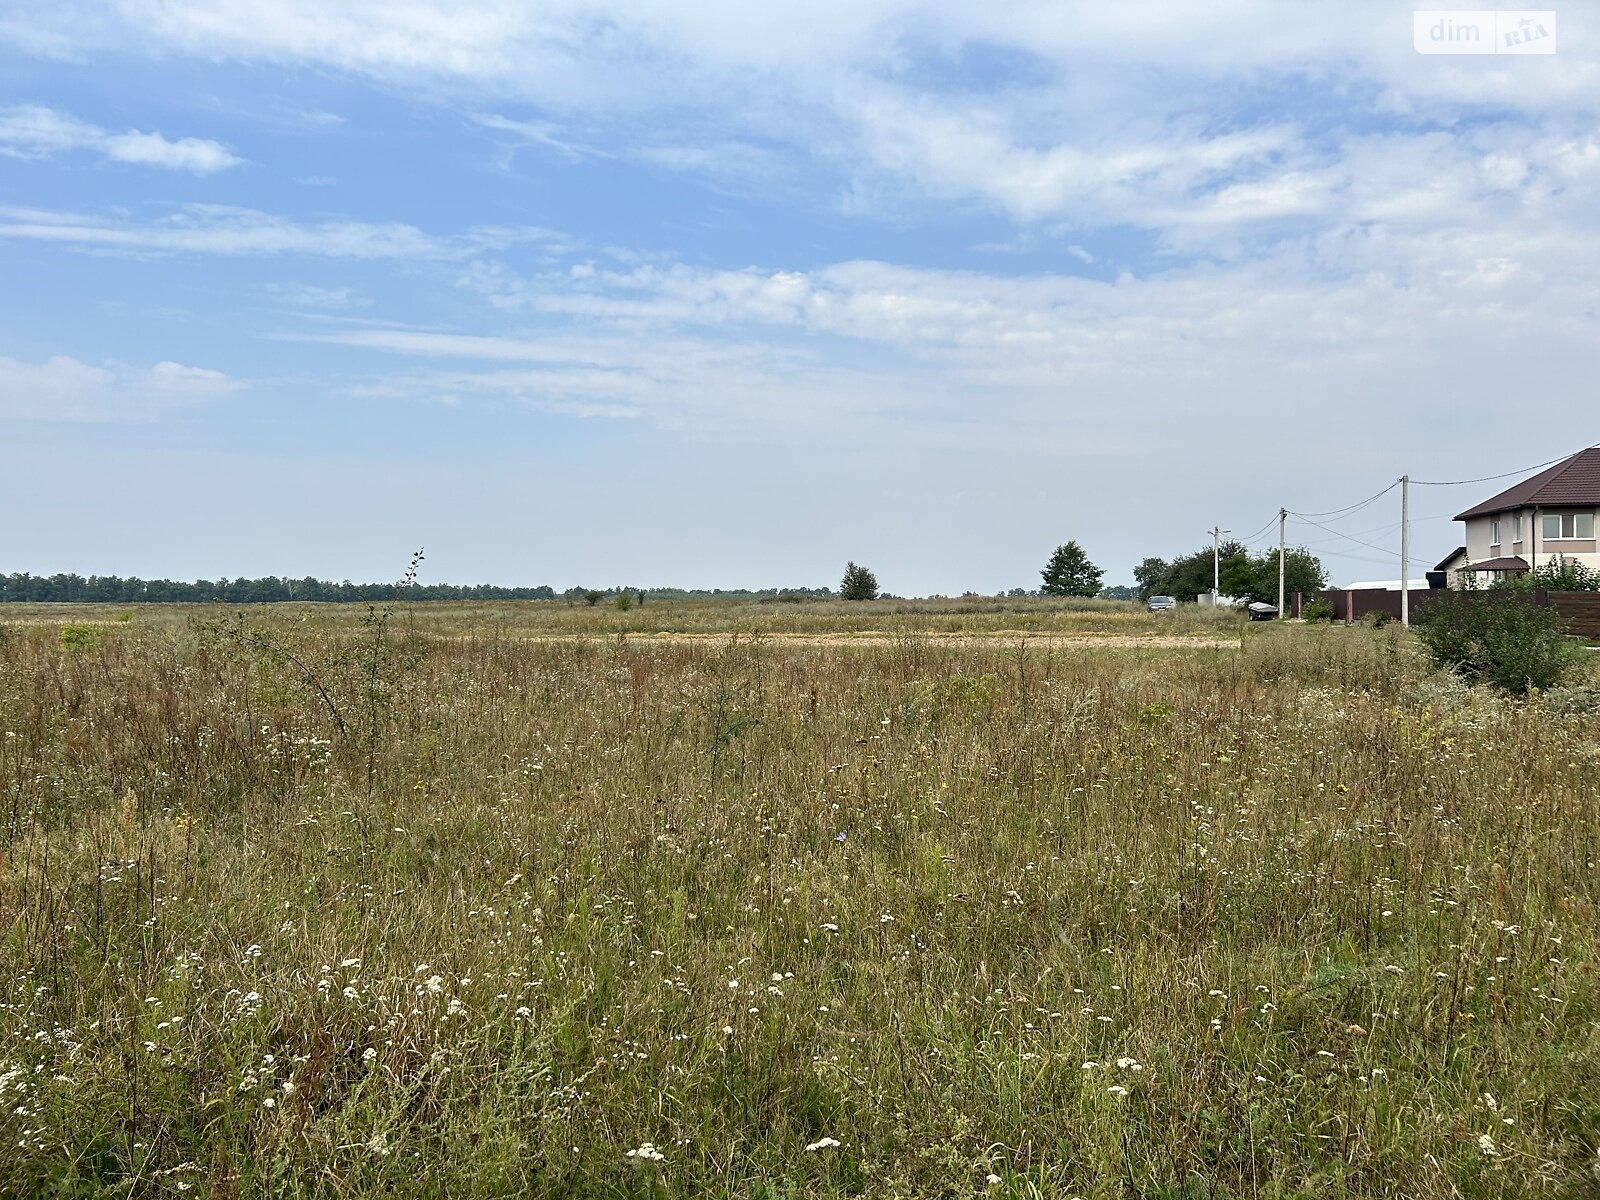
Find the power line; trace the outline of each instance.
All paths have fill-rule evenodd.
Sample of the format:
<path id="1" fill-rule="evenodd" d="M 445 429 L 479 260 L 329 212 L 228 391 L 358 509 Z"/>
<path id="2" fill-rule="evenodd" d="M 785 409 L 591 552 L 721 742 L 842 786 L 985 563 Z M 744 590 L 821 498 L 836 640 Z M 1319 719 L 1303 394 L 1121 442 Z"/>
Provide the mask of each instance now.
<path id="1" fill-rule="evenodd" d="M 1399 486 L 1400 481 L 1396 480 L 1383 490 L 1358 503 L 1326 512 L 1312 513 L 1301 513 L 1291 510 L 1289 515 L 1307 519 L 1319 517 L 1334 517 L 1342 514 L 1353 513 L 1371 504 Z"/>
<path id="2" fill-rule="evenodd" d="M 1239 539 L 1242 544 L 1249 544 L 1266 532 L 1277 522 L 1278 517 L 1275 515 L 1265 524 L 1256 531 Z"/>
<path id="3" fill-rule="evenodd" d="M 1567 454 L 1547 462 L 1492 476 L 1452 481 L 1428 481 L 1412 480 L 1412 485 L 1423 486 L 1452 486 L 1493 481 L 1527 473 L 1557 464 L 1574 456 Z M 1592 449 L 1600 447 L 1599 442 L 1584 449 Z"/>
<path id="4" fill-rule="evenodd" d="M 1352 536 L 1341 531 L 1322 524 L 1321 522 L 1307 520 L 1302 517 L 1308 523 L 1344 539 L 1377 551 L 1384 554 L 1393 556 L 1394 552 L 1388 548 L 1377 545 Z"/>

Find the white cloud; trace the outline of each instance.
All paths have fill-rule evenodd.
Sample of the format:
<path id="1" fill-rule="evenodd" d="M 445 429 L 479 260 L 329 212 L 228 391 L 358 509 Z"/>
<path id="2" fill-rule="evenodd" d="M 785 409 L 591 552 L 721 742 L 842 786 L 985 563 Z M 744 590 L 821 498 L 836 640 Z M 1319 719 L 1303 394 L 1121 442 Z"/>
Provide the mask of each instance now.
<path id="1" fill-rule="evenodd" d="M 73 115 L 38 105 L 22 105 L 0 110 L 0 151 L 22 157 L 40 157 L 71 150 L 89 150 L 116 162 L 186 171 L 205 176 L 240 164 L 244 162 L 218 141 L 188 137 L 172 140 L 159 133 L 134 130 L 116 133 L 84 121 Z"/>
<path id="2" fill-rule="evenodd" d="M 56 356 L 37 364 L 0 356 L 0 419 L 75 422 L 135 421 L 150 418 L 165 410 L 219 398 L 246 386 L 219 371 L 164 361 L 146 369 L 118 363 L 95 366 L 67 356 Z"/>
<path id="3" fill-rule="evenodd" d="M 372 302 L 367 298 L 358 294 L 350 287 L 329 288 L 306 284 L 283 284 L 274 283 L 266 285 L 266 292 L 282 302 L 297 308 L 331 311 L 339 311 L 369 306 Z"/>
<path id="4" fill-rule="evenodd" d="M 1470 447 L 1477 433 L 1458 415 L 1516 407 L 1531 420 L 1583 407 L 1576 388 L 1600 344 L 1600 250 L 1574 242 L 1560 225 L 1444 230 L 1365 225 L 1284 244 L 1270 256 L 1176 268 L 1146 277 L 1006 276 L 855 260 L 807 271 L 707 269 L 682 265 L 551 273 L 517 280 L 516 310 L 538 322 L 521 334 L 482 335 L 370 328 L 312 335 L 312 340 L 428 360 L 430 367 L 385 376 L 370 386 L 400 396 L 444 395 L 637 415 L 663 425 L 722 431 L 777 443 L 800 431 L 862 445 L 936 443 L 1006 454 L 1088 445 L 1142 447 L 1154 470 L 1183 456 L 1186 444 L 1210 444 L 1223 420 L 1242 454 L 1284 438 L 1314 437 L 1321 452 L 1362 462 L 1376 451 L 1364 413 L 1382 411 L 1394 437 L 1431 448 Z"/>
<path id="5" fill-rule="evenodd" d="M 361 0 L 331 6 L 310 0 L 22 0 L 5 19 L 4 32 L 40 54 L 139 45 L 151 53 L 329 67 L 455 102 L 482 124 L 568 156 L 626 153 L 675 169 L 717 176 L 788 179 L 776 152 L 832 167 L 853 203 L 902 208 L 906 194 L 991 206 L 1021 221 L 1159 224 L 1160 215 L 1199 202 L 1210 226 L 1317 215 L 1328 202 L 1319 160 L 1284 111 L 1446 127 L 1466 111 L 1536 120 L 1584 118 L 1600 85 L 1600 20 L 1583 8 L 1562 11 L 1562 49 L 1556 56 L 1481 61 L 1415 54 L 1407 12 L 1384 0 L 1284 9 L 1281 0 L 1158 0 L 1084 7 L 1039 0 L 984 6 L 964 0 L 822 0 L 801 7 L 716 0 L 642 0 L 623 9 L 590 0 L 389 3 Z M 532 115 L 510 117 L 485 111 L 504 101 L 534 106 Z"/>
<path id="6" fill-rule="evenodd" d="M 192 253 L 226 255 L 301 255 L 359 259 L 451 260 L 527 242 L 558 241 L 558 235 L 539 228 L 481 227 L 454 238 L 430 235 L 410 224 L 332 220 L 302 222 L 248 208 L 188 204 L 163 219 L 143 222 L 30 209 L 0 208 L 0 236 L 130 253 Z"/>

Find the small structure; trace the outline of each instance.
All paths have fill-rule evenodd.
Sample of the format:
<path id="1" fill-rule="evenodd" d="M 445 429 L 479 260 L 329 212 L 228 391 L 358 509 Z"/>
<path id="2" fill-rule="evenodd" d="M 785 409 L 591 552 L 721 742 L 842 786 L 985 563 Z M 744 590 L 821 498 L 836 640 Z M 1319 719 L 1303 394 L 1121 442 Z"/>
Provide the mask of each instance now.
<path id="1" fill-rule="evenodd" d="M 1459 572 L 1467 567 L 1468 561 L 1466 546 L 1460 546 L 1439 561 L 1432 570 L 1424 573 L 1429 588 L 1460 587 Z"/>
<path id="2" fill-rule="evenodd" d="M 1464 564 L 1438 567 L 1452 573 L 1452 586 L 1482 586 L 1509 575 L 1520 574 L 1552 558 L 1600 569 L 1600 548 L 1596 539 L 1596 516 L 1600 506 L 1600 446 L 1585 449 L 1457 515 L 1466 527 Z"/>

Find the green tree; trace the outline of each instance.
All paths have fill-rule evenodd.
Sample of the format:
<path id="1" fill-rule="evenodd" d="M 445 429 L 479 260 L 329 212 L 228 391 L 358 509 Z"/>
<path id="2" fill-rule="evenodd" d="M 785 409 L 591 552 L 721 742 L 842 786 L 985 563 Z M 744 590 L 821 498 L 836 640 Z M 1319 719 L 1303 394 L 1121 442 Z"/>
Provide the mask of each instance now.
<path id="1" fill-rule="evenodd" d="M 1045 595 L 1064 596 L 1094 597 L 1100 590 L 1103 572 L 1091 562 L 1082 548 L 1074 540 L 1057 547 L 1041 573 L 1043 581 L 1041 590 Z"/>
<path id="2" fill-rule="evenodd" d="M 1224 594 L 1247 600 L 1276 604 L 1278 596 L 1278 550 L 1271 549 L 1254 556 L 1238 554 L 1225 560 L 1221 567 L 1221 590 Z M 1302 547 L 1290 547 L 1284 553 L 1284 592 L 1286 600 L 1298 592 L 1311 599 L 1326 586 L 1327 578 L 1325 569 L 1317 556 Z"/>
<path id="3" fill-rule="evenodd" d="M 879 594 L 878 583 L 873 572 L 852 562 L 848 562 L 840 586 L 840 595 L 842 599 L 855 601 L 876 599 Z"/>
<path id="4" fill-rule="evenodd" d="M 1159 586 L 1169 569 L 1169 565 L 1165 560 L 1158 557 L 1147 557 L 1133 571 L 1137 592 L 1137 599 L 1147 600 L 1153 595 L 1160 594 Z"/>

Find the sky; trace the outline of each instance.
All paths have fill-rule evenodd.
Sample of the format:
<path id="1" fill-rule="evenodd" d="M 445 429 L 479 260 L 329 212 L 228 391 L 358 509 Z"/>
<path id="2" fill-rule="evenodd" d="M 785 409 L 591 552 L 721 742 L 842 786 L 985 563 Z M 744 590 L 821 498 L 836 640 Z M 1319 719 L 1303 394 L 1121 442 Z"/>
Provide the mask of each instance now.
<path id="1" fill-rule="evenodd" d="M 1555 55 L 1420 55 L 1412 44 L 1412 6 L 1384 2 L 828 0 L 792 5 L 676 0 L 445 3 L 441 0 L 0 0 L 0 572 L 395 579 L 421 546 L 429 582 L 746 588 L 835 585 L 848 558 L 902 596 L 1033 588 L 1053 547 L 1073 538 L 1119 584 L 1142 559 L 1196 550 L 1218 526 L 1262 549 L 1277 542 L 1277 510 L 1321 514 L 1360 502 L 1398 479 L 1473 480 L 1546 462 L 1600 440 L 1600 9 L 1561 8 Z M 1396 491 L 1351 514 L 1288 521 L 1288 540 L 1322 554 L 1335 581 L 1399 577 Z M 1452 515 L 1514 481 L 1412 489 L 1414 573 L 1461 543 Z"/>

